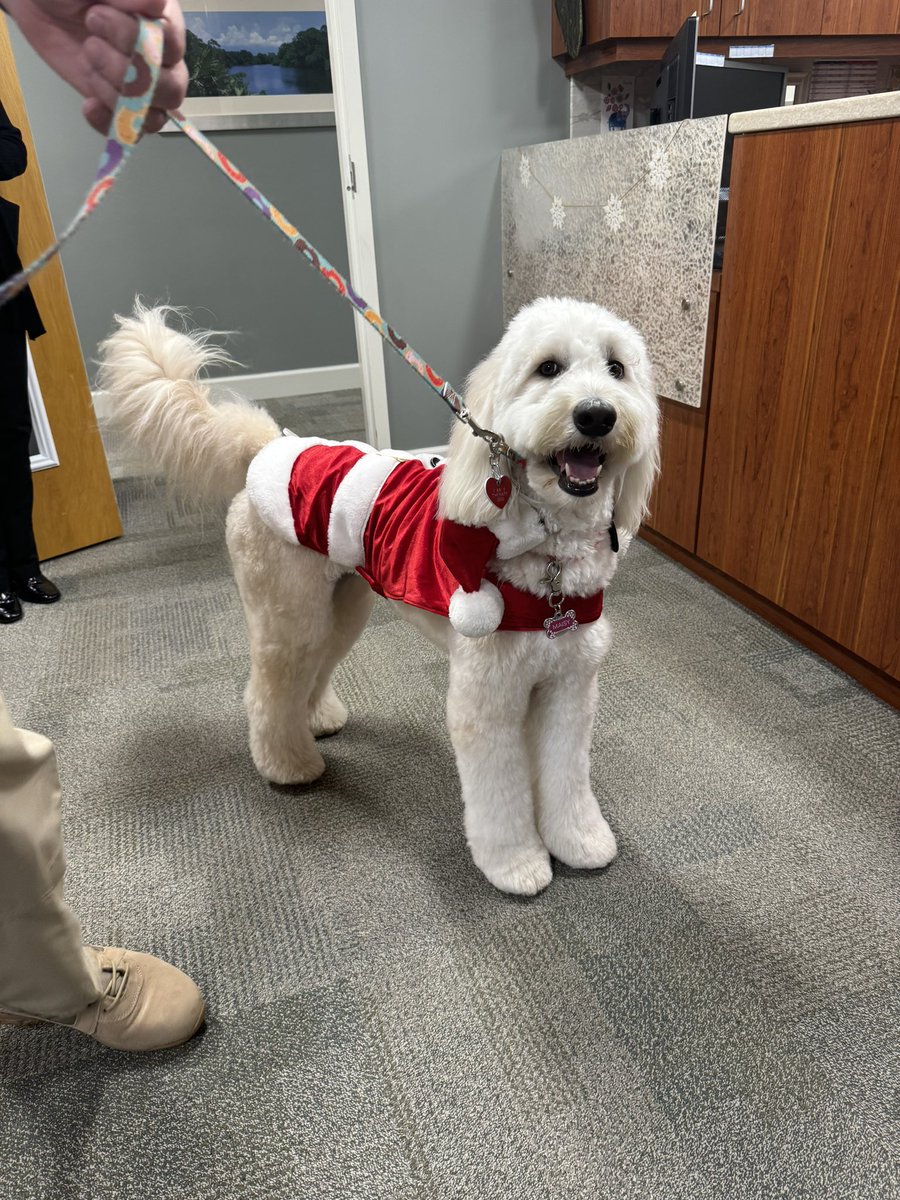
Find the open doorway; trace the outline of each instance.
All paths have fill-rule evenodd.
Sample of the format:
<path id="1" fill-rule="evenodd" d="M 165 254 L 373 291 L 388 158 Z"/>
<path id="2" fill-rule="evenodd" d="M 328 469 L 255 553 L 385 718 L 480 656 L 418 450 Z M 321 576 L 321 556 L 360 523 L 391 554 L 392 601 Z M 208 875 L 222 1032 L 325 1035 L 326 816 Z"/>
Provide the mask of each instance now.
<path id="1" fill-rule="evenodd" d="M 244 0 L 184 0 L 191 82 L 184 113 L 253 177 L 253 156 L 259 152 L 264 187 L 272 157 L 299 164 L 289 188 L 287 172 L 280 182 L 286 190 L 271 192 L 272 198 L 324 257 L 341 264 L 343 233 L 347 248 L 346 270 L 357 294 L 377 309 L 378 295 L 355 5 L 354 0 L 267 0 L 252 6 Z M 328 437 L 364 437 L 378 447 L 390 444 L 382 346 L 374 332 L 320 282 L 304 283 L 297 293 L 288 286 L 280 303 L 312 293 L 293 310 L 291 334 L 283 322 L 277 350 L 270 343 L 264 356 L 291 358 L 284 337 L 306 351 L 296 370 L 281 362 L 259 375 L 243 373 L 220 383 L 266 404 L 276 419 Z M 348 409 L 311 428 L 323 407 Z M 327 158 L 336 152 L 338 172 Z M 249 286 L 260 286 L 258 271 Z M 315 368 L 316 361 L 338 365 Z M 263 304 L 271 297 L 260 294 L 256 299 Z M 230 235 L 239 240 L 244 226 Z M 277 288 L 270 299 L 278 305 Z"/>
<path id="2" fill-rule="evenodd" d="M 373 307 L 378 308 L 379 300 L 359 53 L 355 0 L 326 0 L 338 146 L 344 181 L 343 200 L 351 278 L 355 289 Z M 391 445 L 382 342 L 361 317 L 354 315 L 361 379 L 361 388 L 368 440 L 379 449 Z"/>

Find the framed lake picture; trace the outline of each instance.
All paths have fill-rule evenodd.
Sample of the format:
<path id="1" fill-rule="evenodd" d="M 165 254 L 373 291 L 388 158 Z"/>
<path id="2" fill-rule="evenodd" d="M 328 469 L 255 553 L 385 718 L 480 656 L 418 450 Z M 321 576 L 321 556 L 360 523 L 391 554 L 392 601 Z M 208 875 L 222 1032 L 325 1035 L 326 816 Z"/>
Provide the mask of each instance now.
<path id="1" fill-rule="evenodd" d="M 187 41 L 185 60 L 189 70 L 189 85 L 183 111 L 197 127 L 207 130 L 334 124 L 334 107 L 324 0 L 215 0 L 201 7 L 197 0 L 183 3 Z M 165 131 L 177 131 L 170 122 Z"/>

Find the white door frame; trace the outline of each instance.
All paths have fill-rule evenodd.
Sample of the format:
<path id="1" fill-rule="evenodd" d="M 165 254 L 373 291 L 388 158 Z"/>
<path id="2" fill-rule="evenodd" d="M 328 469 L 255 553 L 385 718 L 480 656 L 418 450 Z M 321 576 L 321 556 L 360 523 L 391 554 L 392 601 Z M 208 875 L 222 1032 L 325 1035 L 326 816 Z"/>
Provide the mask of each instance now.
<path id="1" fill-rule="evenodd" d="M 324 0 L 328 30 L 337 140 L 341 171 L 343 202 L 351 281 L 356 292 L 375 310 L 379 310 L 379 301 L 359 56 L 355 0 Z M 384 346 L 379 336 L 358 313 L 354 318 L 367 436 L 371 444 L 380 449 L 391 445 L 384 361 Z"/>

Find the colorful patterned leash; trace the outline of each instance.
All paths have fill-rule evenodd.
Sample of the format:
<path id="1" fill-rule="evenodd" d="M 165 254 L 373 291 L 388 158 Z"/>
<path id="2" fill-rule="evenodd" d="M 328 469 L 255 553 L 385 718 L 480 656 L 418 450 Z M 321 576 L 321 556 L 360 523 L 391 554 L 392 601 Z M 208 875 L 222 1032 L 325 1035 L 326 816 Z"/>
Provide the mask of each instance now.
<path id="1" fill-rule="evenodd" d="M 31 278 L 55 256 L 111 189 L 140 136 L 160 72 L 163 48 L 163 31 L 160 23 L 141 20 L 133 60 L 114 113 L 109 133 L 96 177 L 81 208 L 57 241 L 27 267 L 0 285 L 0 307 L 23 290 Z"/>
<path id="2" fill-rule="evenodd" d="M 463 399 L 453 386 L 434 371 L 428 364 L 387 322 L 376 310 L 354 291 L 348 280 L 296 229 L 282 212 L 256 188 L 242 171 L 180 112 L 174 111 L 168 114 L 181 131 L 187 135 L 266 219 L 271 222 L 335 290 L 344 298 L 425 381 L 471 430 L 490 445 L 492 453 L 524 465 L 524 460 L 509 447 L 498 434 L 475 423 Z"/>
<path id="3" fill-rule="evenodd" d="M 498 463 L 501 456 L 521 466 L 525 463 L 496 432 L 481 428 L 471 416 L 463 399 L 450 383 L 439 376 L 403 338 L 352 287 L 342 274 L 317 251 L 286 218 L 209 139 L 177 110 L 168 115 L 186 135 L 334 288 L 420 376 L 452 410 L 454 415 L 490 445 L 492 476 L 500 479 Z M 140 136 L 159 73 L 163 46 L 161 24 L 141 19 L 129 78 L 114 112 L 112 124 L 96 178 L 79 212 L 57 241 L 27 268 L 0 285 L 0 307 L 23 289 L 34 274 L 55 256 L 112 187 Z"/>

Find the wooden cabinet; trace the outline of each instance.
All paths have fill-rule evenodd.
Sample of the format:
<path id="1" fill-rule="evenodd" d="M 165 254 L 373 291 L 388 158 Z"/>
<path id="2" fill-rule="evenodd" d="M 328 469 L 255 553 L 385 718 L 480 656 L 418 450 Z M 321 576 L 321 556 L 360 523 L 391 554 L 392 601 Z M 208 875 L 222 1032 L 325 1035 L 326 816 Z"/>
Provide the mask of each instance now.
<path id="1" fill-rule="evenodd" d="M 785 58 L 841 56 L 878 57 L 900 54 L 900 0 L 583 0 L 584 40 L 578 59 L 568 59 L 555 11 L 555 2 L 551 1 L 551 52 L 571 76 L 616 61 L 658 61 L 687 17 L 696 11 L 699 17 L 698 32 L 701 48 L 726 55 L 732 42 L 764 40 L 776 42 L 775 55 Z"/>
<path id="2" fill-rule="evenodd" d="M 650 502 L 647 527 L 690 552 L 695 552 L 706 434 L 711 367 L 713 362 L 718 310 L 718 274 L 711 293 L 707 330 L 704 375 L 701 388 L 701 407 L 695 408 L 661 397 L 660 475 Z"/>
<path id="3" fill-rule="evenodd" d="M 782 36 L 815 36 L 821 34 L 823 23 L 823 0 L 719 0 L 720 10 L 718 29 L 722 37 L 759 37 L 766 38 Z"/>
<path id="4" fill-rule="evenodd" d="M 676 34 L 686 19 L 696 11 L 700 16 L 698 32 L 702 36 L 712 36 L 718 34 L 719 22 L 718 0 L 704 0 L 699 7 L 695 0 L 583 0 L 584 44 L 585 49 L 612 41 L 633 41 L 643 39 L 668 41 Z M 565 55 L 565 48 L 554 6 L 551 2 L 551 52 L 554 57 Z M 649 56 L 653 60 L 657 55 L 655 48 Z"/>
<path id="5" fill-rule="evenodd" d="M 900 678 L 900 565 L 896 545 L 900 497 L 900 313 L 895 298 L 900 269 L 900 191 L 886 182 L 900 178 L 900 120 L 738 136 L 734 147 L 730 207 L 696 549 L 698 557 L 826 637 L 893 677 Z"/>
<path id="6" fill-rule="evenodd" d="M 823 13 L 822 32 L 828 35 L 875 35 L 900 32 L 900 0 L 825 0 Z"/>
<path id="7" fill-rule="evenodd" d="M 672 38 L 678 31 L 686 19 L 696 12 L 700 15 L 698 31 L 713 33 L 718 31 L 718 21 L 714 1 L 712 7 L 707 0 L 700 7 L 696 0 L 607 0 L 599 5 L 592 5 L 589 0 L 585 9 L 594 8 L 600 19 L 599 25 L 603 38 Z M 712 22 L 715 16 L 715 29 Z"/>

